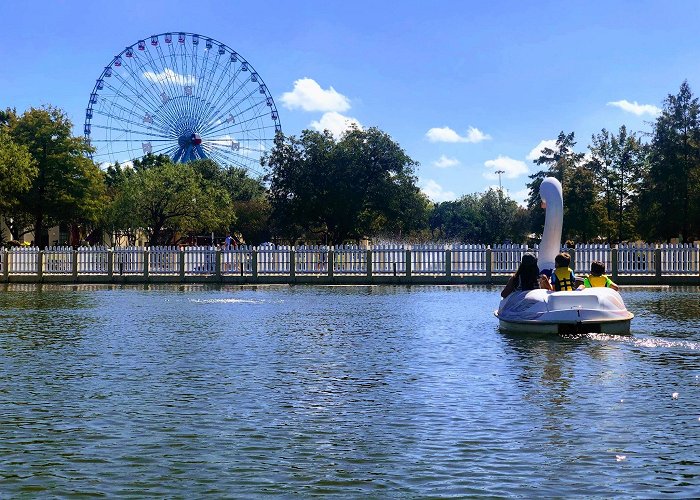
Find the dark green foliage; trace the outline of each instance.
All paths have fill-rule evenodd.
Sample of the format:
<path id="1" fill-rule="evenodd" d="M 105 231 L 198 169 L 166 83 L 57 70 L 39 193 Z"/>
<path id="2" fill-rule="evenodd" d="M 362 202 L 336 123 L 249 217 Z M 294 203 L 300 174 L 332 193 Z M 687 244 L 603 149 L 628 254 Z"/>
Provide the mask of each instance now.
<path id="1" fill-rule="evenodd" d="M 663 111 L 654 124 L 654 132 L 650 147 L 649 170 L 642 199 L 642 227 L 647 238 L 661 240 L 679 237 L 685 242 L 700 237 L 700 107 L 687 82 L 683 82 L 677 95 L 668 95 L 664 103 Z"/>
<path id="2" fill-rule="evenodd" d="M 600 236 L 605 236 L 606 240 L 611 243 L 638 238 L 637 228 L 639 213 L 639 197 L 641 193 L 641 185 L 645 175 L 647 149 L 635 135 L 627 133 L 627 129 L 623 124 L 617 135 L 611 134 L 605 129 L 592 137 L 592 143 L 589 147 L 592 159 L 585 166 L 593 173 L 597 187 L 602 197 L 603 213 L 600 220 Z"/>
<path id="3" fill-rule="evenodd" d="M 269 172 L 268 176 L 273 228 L 276 233 L 292 241 L 304 235 L 333 243 L 341 243 L 347 240 L 357 240 L 365 236 L 390 233 L 401 235 L 427 226 L 429 202 L 417 187 L 413 169 L 416 164 L 388 135 L 375 128 L 364 130 L 354 128 L 344 134 L 337 142 L 328 131 L 323 133 L 305 130 L 300 138 L 277 135 L 273 150 L 264 160 Z"/>
<path id="4" fill-rule="evenodd" d="M 86 155 L 90 148 L 82 137 L 75 137 L 71 135 L 72 124 L 61 110 L 49 106 L 38 109 L 32 108 L 19 117 L 6 113 L 2 119 L 7 120 L 9 134 L 13 141 L 29 153 L 37 170 L 28 190 L 17 198 L 17 210 L 27 215 L 33 224 L 36 243 L 40 246 L 46 245 L 46 229 L 62 221 L 70 223 L 93 223 L 99 220 L 104 203 L 104 182 L 102 173 Z"/>
<path id="5" fill-rule="evenodd" d="M 466 195 L 455 201 L 448 201 L 436 204 L 430 218 L 430 225 L 434 238 L 442 240 L 470 243 L 502 243 L 506 241 L 517 242 L 522 242 L 526 241 L 528 230 L 528 222 L 527 211 L 521 207 L 513 200 L 504 195 L 500 190 L 491 189 L 483 194 Z"/>

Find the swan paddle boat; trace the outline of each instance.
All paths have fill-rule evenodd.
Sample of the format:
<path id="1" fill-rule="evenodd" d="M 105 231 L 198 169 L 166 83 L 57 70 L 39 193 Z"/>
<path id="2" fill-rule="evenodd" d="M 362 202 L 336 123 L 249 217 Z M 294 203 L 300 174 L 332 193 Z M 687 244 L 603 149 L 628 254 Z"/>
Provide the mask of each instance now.
<path id="1" fill-rule="evenodd" d="M 514 292 L 501 300 L 498 310 L 493 313 L 499 320 L 500 330 L 508 332 L 537 333 L 579 333 L 590 332 L 616 334 L 629 334 L 633 314 L 628 311 L 621 296 L 617 291 L 603 287 L 595 287 L 582 290 L 557 292 L 541 289 Z M 563 201 L 561 184 L 556 178 L 548 177 L 541 184 L 540 193 L 545 209 L 545 225 L 539 249 L 538 263 L 541 271 L 554 269 L 554 260 L 560 249 L 563 220 Z"/>

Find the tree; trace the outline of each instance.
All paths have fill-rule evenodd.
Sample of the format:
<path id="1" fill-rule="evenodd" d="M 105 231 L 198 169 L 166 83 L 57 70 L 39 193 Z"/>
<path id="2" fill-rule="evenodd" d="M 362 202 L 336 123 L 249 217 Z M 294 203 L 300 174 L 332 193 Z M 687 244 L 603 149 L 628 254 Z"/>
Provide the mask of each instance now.
<path id="1" fill-rule="evenodd" d="M 19 202 L 19 196 L 27 192 L 38 173 L 38 170 L 33 159 L 26 146 L 14 142 L 7 131 L 5 126 L 0 125 L 0 215 L 6 214 L 17 206 Z"/>
<path id="2" fill-rule="evenodd" d="M 303 131 L 299 139 L 278 134 L 273 150 L 263 160 L 268 170 L 269 187 L 273 226 L 292 241 L 306 233 L 324 237 L 333 244 L 370 235 L 389 232 L 401 234 L 427 226 L 429 204 L 416 185 L 414 169 L 417 164 L 388 135 L 376 128 L 363 129 L 353 128 L 336 141 L 329 132 Z"/>
<path id="3" fill-rule="evenodd" d="M 645 175 L 647 149 L 636 136 L 627 132 L 626 126 L 622 125 L 617 135 L 609 133 L 606 129 L 602 129 L 601 133 L 592 137 L 592 143 L 589 147 L 591 154 L 591 159 L 585 166 L 593 172 L 596 183 L 602 195 L 605 215 L 601 220 L 601 234 L 606 234 L 608 242 L 623 241 L 637 236 L 636 227 L 639 214 L 639 197 L 641 193 L 641 182 Z"/>
<path id="4" fill-rule="evenodd" d="M 110 223 L 114 228 L 133 233 L 135 228 L 143 229 L 148 235 L 150 245 L 164 245 L 175 241 L 185 233 L 208 231 L 226 231 L 235 218 L 232 208 L 229 194 L 221 187 L 205 179 L 188 164 L 174 164 L 169 161 L 137 170 L 125 177 L 119 186 L 110 209 Z"/>
<path id="5" fill-rule="evenodd" d="M 438 238 L 469 243 L 500 243 L 507 240 L 520 242 L 525 240 L 528 232 L 528 214 L 527 210 L 519 206 L 517 202 L 505 196 L 501 190 L 489 189 L 486 193 L 466 195 L 455 201 L 448 201 L 437 204 L 431 214 L 430 225 L 434 235 L 437 231 Z"/>
<path id="6" fill-rule="evenodd" d="M 572 206 L 568 198 L 570 190 L 569 185 L 569 178 L 582 160 L 585 154 L 574 152 L 574 146 L 576 145 L 574 132 L 566 134 L 562 131 L 559 135 L 554 149 L 548 148 L 543 149 L 539 158 L 534 161 L 537 165 L 546 166 L 546 168 L 528 177 L 533 180 L 526 185 L 530 190 L 528 205 L 532 218 L 531 223 L 531 230 L 536 233 L 541 233 L 544 223 L 544 211 L 540 206 L 539 187 L 543 179 L 551 175 L 558 179 L 562 185 L 564 204 L 564 219 L 566 224 L 569 211 L 578 209 L 578 207 Z M 564 237 L 567 237 L 565 225 L 564 230 Z"/>
<path id="7" fill-rule="evenodd" d="M 246 242 L 256 244 L 270 239 L 269 220 L 271 210 L 265 187 L 261 178 L 251 178 L 246 169 L 238 167 L 223 167 L 210 159 L 191 161 L 191 166 L 205 179 L 221 187 L 227 191 L 232 201 L 232 208 L 236 216 L 236 225 L 228 229 L 241 235 Z"/>
<path id="8" fill-rule="evenodd" d="M 663 110 L 655 121 L 653 134 L 649 149 L 650 153 L 650 161 L 648 175 L 645 181 L 645 190 L 642 203 L 645 208 L 641 225 L 646 228 L 645 237 L 667 240 L 679 236 L 686 242 L 700 235 L 700 107 L 687 82 L 684 80 L 677 95 L 668 95 L 664 102 Z"/>
<path id="9" fill-rule="evenodd" d="M 40 247 L 46 244 L 45 232 L 47 228 L 61 221 L 71 223 L 85 222 L 89 224 L 98 220 L 104 201 L 104 184 L 101 171 L 85 154 L 91 150 L 84 138 L 71 136 L 72 124 L 62 110 L 49 106 L 40 109 L 32 108 L 19 117 L 9 119 L 9 133 L 13 141 L 24 146 L 33 159 L 37 170 L 30 187 L 19 199 L 19 209 L 30 217 L 34 227 L 35 241 Z"/>

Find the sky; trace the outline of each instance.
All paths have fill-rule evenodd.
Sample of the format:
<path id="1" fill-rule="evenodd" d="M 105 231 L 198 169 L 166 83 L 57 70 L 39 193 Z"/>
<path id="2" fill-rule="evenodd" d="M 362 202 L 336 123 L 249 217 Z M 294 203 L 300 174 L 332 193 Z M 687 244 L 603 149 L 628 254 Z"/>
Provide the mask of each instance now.
<path id="1" fill-rule="evenodd" d="M 154 34 L 185 31 L 219 40 L 245 57 L 264 80 L 275 101 L 284 133 L 298 136 L 304 129 L 329 129 L 336 135 L 353 123 L 361 127 L 376 126 L 391 136 L 419 165 L 416 169 L 419 187 L 435 202 L 453 200 L 467 194 L 483 192 L 500 184 L 511 198 L 524 202 L 528 175 L 540 169 L 532 161 L 543 146 L 552 144 L 560 132 L 575 132 L 577 152 L 586 152 L 592 136 L 604 128 L 616 132 L 623 123 L 629 130 L 647 134 L 667 95 L 676 94 L 685 79 L 695 93 L 700 92 L 700 1 L 440 1 L 280 1 L 254 2 L 229 1 L 45 1 L 3 2 L 3 28 L 0 32 L 0 106 L 23 110 L 49 104 L 63 109 L 74 123 L 74 134 L 81 135 L 89 96 L 104 67 L 125 47 Z"/>

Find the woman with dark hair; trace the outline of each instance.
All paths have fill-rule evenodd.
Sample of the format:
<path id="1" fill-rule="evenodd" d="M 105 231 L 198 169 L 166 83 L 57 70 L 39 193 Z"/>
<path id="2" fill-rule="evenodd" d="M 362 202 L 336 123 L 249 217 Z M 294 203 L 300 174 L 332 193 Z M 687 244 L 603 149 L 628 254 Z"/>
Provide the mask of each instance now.
<path id="1" fill-rule="evenodd" d="M 531 253 L 525 253 L 522 257 L 519 267 L 515 274 L 511 276 L 501 293 L 501 297 L 505 298 L 515 291 L 523 291 L 537 289 L 541 288 L 540 281 L 548 279 L 544 276 L 540 276 L 536 256 Z"/>

